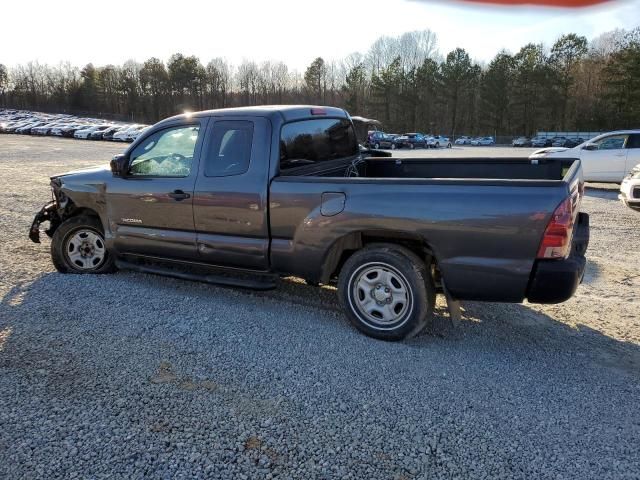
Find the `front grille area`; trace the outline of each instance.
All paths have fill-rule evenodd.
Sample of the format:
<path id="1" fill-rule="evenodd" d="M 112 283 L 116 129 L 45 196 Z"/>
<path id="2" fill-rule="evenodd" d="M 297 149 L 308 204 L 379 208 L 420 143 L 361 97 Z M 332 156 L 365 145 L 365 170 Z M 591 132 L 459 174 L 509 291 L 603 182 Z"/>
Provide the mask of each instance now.
<path id="1" fill-rule="evenodd" d="M 640 199 L 640 187 L 637 186 L 632 189 L 632 197 L 635 199 Z"/>

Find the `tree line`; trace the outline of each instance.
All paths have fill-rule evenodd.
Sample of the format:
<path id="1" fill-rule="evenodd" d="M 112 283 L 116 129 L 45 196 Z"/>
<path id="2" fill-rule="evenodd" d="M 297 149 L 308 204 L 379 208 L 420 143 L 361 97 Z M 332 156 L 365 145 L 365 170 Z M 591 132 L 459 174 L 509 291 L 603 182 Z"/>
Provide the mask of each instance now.
<path id="1" fill-rule="evenodd" d="M 539 131 L 597 131 L 640 126 L 640 27 L 630 31 L 616 30 L 590 40 L 572 33 L 563 35 L 548 48 L 541 44 L 527 44 L 515 53 L 501 51 L 487 64 L 478 63 L 461 47 L 443 55 L 438 51 L 435 33 L 428 30 L 405 33 L 397 37 L 379 37 L 366 53 L 355 53 L 335 62 L 316 57 L 302 74 L 291 69 L 282 61 L 257 62 L 245 60 L 235 67 L 223 58 L 215 58 L 204 65 L 197 57 L 175 53 L 166 62 L 154 57 L 141 64 L 130 60 L 121 65 L 95 66 L 89 63 L 81 69 L 66 62 L 53 67 L 33 62 L 8 68 L 0 63 L 0 105 L 6 107 L 93 115 L 152 123 L 160 119 L 183 111 L 265 104 L 324 104 L 346 108 L 350 113 L 380 120 L 387 131 L 482 135 L 529 135 Z"/>

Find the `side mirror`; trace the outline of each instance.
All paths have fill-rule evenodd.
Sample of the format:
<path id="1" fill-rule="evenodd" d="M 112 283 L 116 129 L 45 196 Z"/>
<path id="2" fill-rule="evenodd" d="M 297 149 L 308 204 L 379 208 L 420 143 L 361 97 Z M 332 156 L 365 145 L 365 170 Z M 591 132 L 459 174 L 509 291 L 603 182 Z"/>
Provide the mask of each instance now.
<path id="1" fill-rule="evenodd" d="M 116 154 L 112 159 L 110 163 L 110 167 L 113 175 L 122 177 L 125 176 L 129 158 L 124 154 Z"/>
<path id="2" fill-rule="evenodd" d="M 598 145 L 593 143 L 588 143 L 581 147 L 585 150 L 591 151 L 596 150 L 598 149 Z"/>

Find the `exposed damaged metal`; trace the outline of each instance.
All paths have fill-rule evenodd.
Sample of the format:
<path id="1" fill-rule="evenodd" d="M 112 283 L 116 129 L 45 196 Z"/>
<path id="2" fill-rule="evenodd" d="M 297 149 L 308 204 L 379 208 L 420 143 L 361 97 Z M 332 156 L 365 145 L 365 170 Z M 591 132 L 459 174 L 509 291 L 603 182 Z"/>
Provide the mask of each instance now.
<path id="1" fill-rule="evenodd" d="M 52 195 L 52 200 L 43 207 L 36 215 L 29 231 L 29 238 L 35 243 L 40 243 L 40 225 L 44 222 L 49 221 L 49 227 L 45 232 L 50 238 L 66 216 L 64 214 L 66 209 L 70 202 L 68 198 L 60 190 L 61 186 L 61 182 L 59 178 L 55 177 L 51 179 Z"/>

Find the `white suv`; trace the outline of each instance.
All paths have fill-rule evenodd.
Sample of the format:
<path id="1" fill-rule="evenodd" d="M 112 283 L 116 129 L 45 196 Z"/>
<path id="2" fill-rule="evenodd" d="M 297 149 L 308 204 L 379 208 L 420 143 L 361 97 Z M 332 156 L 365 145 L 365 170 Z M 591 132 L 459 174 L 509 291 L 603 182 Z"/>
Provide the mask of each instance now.
<path id="1" fill-rule="evenodd" d="M 577 158 L 581 159 L 584 180 L 592 182 L 611 182 L 618 183 L 622 181 L 633 166 L 640 162 L 640 130 L 620 130 L 599 135 L 573 148 L 551 147 L 534 151 L 529 158 L 533 159 L 538 158 L 554 157 Z"/>
<path id="2" fill-rule="evenodd" d="M 637 164 L 624 179 L 621 185 L 619 198 L 625 205 L 634 210 L 640 211 L 640 164 Z"/>

